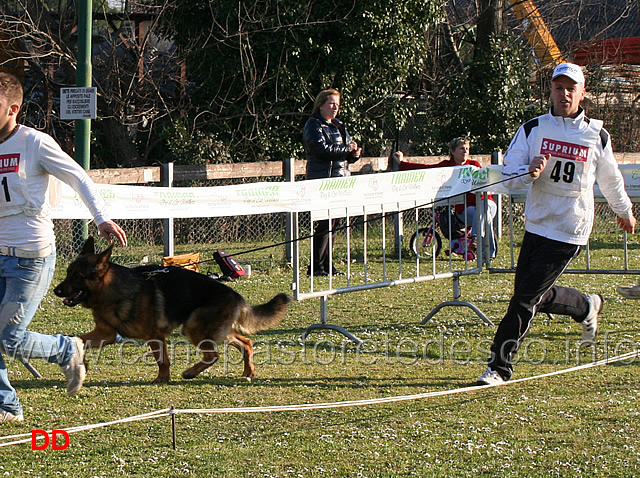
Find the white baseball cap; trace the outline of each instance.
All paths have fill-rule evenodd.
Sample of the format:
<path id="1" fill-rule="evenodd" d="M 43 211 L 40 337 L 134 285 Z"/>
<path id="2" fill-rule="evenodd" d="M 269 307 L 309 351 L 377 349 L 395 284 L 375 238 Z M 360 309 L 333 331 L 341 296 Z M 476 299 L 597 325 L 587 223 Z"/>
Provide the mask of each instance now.
<path id="1" fill-rule="evenodd" d="M 555 67 L 552 77 L 552 80 L 559 76 L 565 76 L 569 78 L 575 82 L 585 84 L 585 80 L 583 72 L 580 66 L 572 63 L 561 63 Z"/>

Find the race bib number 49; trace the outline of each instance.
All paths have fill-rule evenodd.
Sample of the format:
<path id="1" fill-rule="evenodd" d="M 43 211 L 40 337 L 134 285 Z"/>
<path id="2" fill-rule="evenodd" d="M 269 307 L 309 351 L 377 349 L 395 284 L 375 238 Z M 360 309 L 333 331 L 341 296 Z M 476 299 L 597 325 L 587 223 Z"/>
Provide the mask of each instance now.
<path id="1" fill-rule="evenodd" d="M 541 143 L 540 154 L 551 156 L 550 160 L 542 174 L 541 177 L 547 180 L 540 184 L 539 186 L 551 193 L 569 196 L 577 196 L 585 189 L 587 184 L 586 170 L 590 151 L 588 146 L 544 138 Z"/>

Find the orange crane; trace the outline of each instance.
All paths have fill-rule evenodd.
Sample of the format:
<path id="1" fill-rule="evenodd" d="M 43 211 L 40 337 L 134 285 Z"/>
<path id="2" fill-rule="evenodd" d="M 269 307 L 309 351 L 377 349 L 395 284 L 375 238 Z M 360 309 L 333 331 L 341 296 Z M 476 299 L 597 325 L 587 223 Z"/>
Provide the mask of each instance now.
<path id="1" fill-rule="evenodd" d="M 522 22 L 524 29 L 524 34 L 534 51 L 536 58 L 541 66 L 552 64 L 553 66 L 566 61 L 544 21 L 539 11 L 532 0 L 509 0 L 512 9 L 517 18 Z"/>

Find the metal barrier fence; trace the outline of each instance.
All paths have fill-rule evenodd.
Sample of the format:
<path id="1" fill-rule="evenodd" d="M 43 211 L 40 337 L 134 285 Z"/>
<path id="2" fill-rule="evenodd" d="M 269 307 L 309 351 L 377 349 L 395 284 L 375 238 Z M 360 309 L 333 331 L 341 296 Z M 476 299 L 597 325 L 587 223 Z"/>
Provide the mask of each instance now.
<path id="1" fill-rule="evenodd" d="M 343 275 L 314 276 L 313 271 L 303 265 L 311 263 L 314 237 L 301 235 L 294 219 L 294 242 L 293 289 L 297 300 L 320 298 L 320 322 L 309 326 L 302 335 L 303 340 L 314 330 L 327 329 L 337 331 L 358 344 L 362 341 L 343 327 L 329 322 L 328 300 L 330 296 L 392 286 L 429 281 L 452 279 L 453 300 L 438 305 L 421 323 L 425 323 L 444 306 L 463 306 L 471 308 L 486 324 L 493 324 L 475 305 L 460 300 L 459 277 L 481 273 L 483 269 L 483 255 L 473 255 L 468 242 L 459 242 L 459 254 L 452 252 L 451 243 L 443 236 L 451 236 L 451 224 L 438 227 L 437 217 L 439 210 L 449 211 L 454 203 L 452 198 L 432 204 L 426 205 L 416 202 L 411 206 L 404 205 L 368 215 L 366 210 L 349 214 L 346 209 L 343 214 L 328 213 L 312 216 L 313 223 L 327 219 L 335 224 L 336 240 L 329 234 L 329 247 L 332 262 Z M 417 247 L 411 247 L 411 243 L 418 243 L 424 239 L 429 241 L 417 255 Z M 477 246 L 481 251 L 484 246 L 483 239 L 479 236 Z M 419 231 L 428 231 L 429 236 L 420 237 Z M 463 227 L 466 231 L 469 226 L 465 221 Z M 480 211 L 476 210 L 477 218 L 478 224 Z"/>

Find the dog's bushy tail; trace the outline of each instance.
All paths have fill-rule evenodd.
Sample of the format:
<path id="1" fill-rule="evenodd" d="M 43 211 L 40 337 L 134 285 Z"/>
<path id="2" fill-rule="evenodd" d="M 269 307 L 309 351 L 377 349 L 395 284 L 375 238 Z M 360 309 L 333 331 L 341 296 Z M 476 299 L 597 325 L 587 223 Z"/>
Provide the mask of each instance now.
<path id="1" fill-rule="evenodd" d="M 269 329 L 279 324 L 283 319 L 287 310 L 288 305 L 291 301 L 291 297 L 286 294 L 282 293 L 277 295 L 268 302 L 260 305 L 250 307 L 246 314 L 240 319 L 238 324 L 244 333 L 251 335 L 261 331 Z"/>

